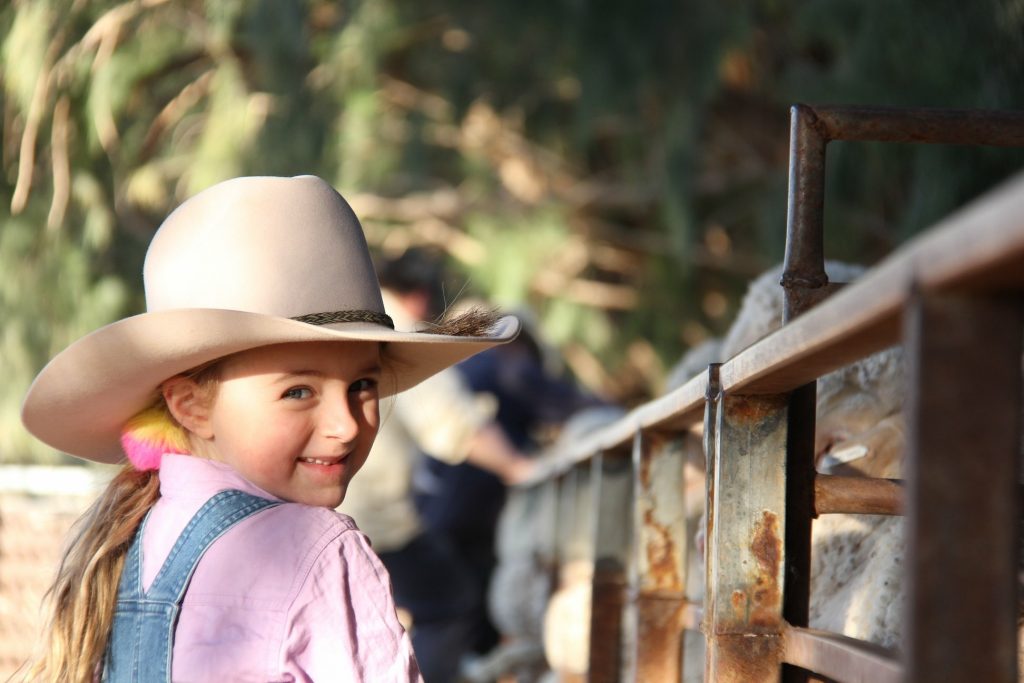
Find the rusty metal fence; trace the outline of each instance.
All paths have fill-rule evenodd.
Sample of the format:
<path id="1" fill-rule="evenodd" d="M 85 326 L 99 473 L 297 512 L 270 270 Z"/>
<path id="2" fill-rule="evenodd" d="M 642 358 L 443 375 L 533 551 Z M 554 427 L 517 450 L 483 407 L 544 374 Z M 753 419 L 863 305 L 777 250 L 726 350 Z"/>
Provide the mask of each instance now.
<path id="1" fill-rule="evenodd" d="M 1022 330 L 1024 326 L 1024 176 L 1019 176 L 909 242 L 854 283 L 839 289 L 825 276 L 822 226 L 825 149 L 830 139 L 1012 146 L 1024 145 L 1024 113 L 795 106 L 792 110 L 789 205 L 785 271 L 785 325 L 767 338 L 579 442 L 531 482 L 561 530 L 552 553 L 563 560 L 581 552 L 593 562 L 588 679 L 592 681 L 680 681 L 687 656 L 687 633 L 703 632 L 705 680 L 750 683 L 805 680 L 1006 683 L 1017 680 L 1018 565 Z M 905 514 L 907 534 L 906 584 L 909 589 L 900 653 L 838 634 L 808 629 L 812 518 L 833 513 Z M 814 465 L 816 378 L 900 343 L 909 364 L 905 481 L 818 475 Z M 683 454 L 668 444 L 692 436 L 700 425 L 707 464 L 705 586 L 703 600 L 688 600 Z"/>

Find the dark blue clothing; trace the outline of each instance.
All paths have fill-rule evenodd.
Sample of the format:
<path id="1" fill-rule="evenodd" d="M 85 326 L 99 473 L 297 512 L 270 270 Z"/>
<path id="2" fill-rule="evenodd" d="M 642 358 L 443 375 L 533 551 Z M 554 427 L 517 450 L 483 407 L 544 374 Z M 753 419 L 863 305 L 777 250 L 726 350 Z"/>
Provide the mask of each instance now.
<path id="1" fill-rule="evenodd" d="M 496 561 L 494 549 L 496 525 L 506 498 L 505 486 L 498 477 L 471 464 L 449 465 L 432 458 L 424 457 L 417 478 L 421 486 L 416 495 L 417 507 L 429 535 L 445 538 L 460 559 L 463 567 L 472 573 L 478 591 L 475 651 L 483 653 L 497 645 L 498 635 L 487 616 L 484 599 Z M 525 453 L 536 449 L 535 434 L 542 426 L 557 426 L 583 407 L 602 404 L 599 400 L 580 391 L 572 382 L 548 374 L 530 341 L 521 339 L 476 355 L 455 366 L 473 392 L 492 394 L 497 400 L 496 421 L 513 445 Z"/>
<path id="2" fill-rule="evenodd" d="M 444 536 L 426 531 L 399 550 L 378 553 L 391 578 L 396 602 L 414 616 L 410 635 L 419 666 L 425 683 L 454 683 L 458 680 L 459 659 L 451 654 L 466 652 L 477 634 L 481 591 L 476 577 Z"/>
<path id="3" fill-rule="evenodd" d="M 494 395 L 498 406 L 495 419 L 513 445 L 523 452 L 529 452 L 538 447 L 533 437 L 540 427 L 560 425 L 571 415 L 586 407 L 601 405 L 602 401 L 581 391 L 571 382 L 549 374 L 529 345 L 515 342 L 477 354 L 455 366 L 472 391 Z M 423 458 L 426 486 L 418 492 L 417 503 L 423 521 L 430 529 L 451 536 L 456 544 L 493 542 L 494 527 L 505 500 L 505 487 L 498 477 L 471 464 L 449 465 L 432 458 Z"/>

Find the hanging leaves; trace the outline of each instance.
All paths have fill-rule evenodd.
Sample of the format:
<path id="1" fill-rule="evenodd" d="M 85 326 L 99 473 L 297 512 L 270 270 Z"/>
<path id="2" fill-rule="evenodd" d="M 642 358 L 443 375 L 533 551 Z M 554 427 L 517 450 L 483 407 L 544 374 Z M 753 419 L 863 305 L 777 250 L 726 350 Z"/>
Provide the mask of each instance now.
<path id="1" fill-rule="evenodd" d="M 659 390 L 660 365 L 726 326 L 747 280 L 782 256 L 789 104 L 799 100 L 962 107 L 1024 108 L 1024 17 L 1017 0 L 963 3 L 908 0 L 899 7 L 848 0 L 641 1 L 457 3 L 446 0 L 89 0 L 15 0 L 1 6 L 2 170 L 0 177 L 0 374 L 9 379 L 0 390 L 0 461 L 50 456 L 21 431 L 16 411 L 30 379 L 52 353 L 96 326 L 142 309 L 139 274 L 146 245 L 162 217 L 187 196 L 231 175 L 317 173 L 329 179 L 351 199 L 374 249 L 393 252 L 419 243 L 445 250 L 464 289 L 510 306 L 530 306 L 579 377 L 619 400 L 640 400 Z M 826 223 L 829 256 L 868 262 L 1024 164 L 1019 151 L 841 145 L 831 146 Z"/>

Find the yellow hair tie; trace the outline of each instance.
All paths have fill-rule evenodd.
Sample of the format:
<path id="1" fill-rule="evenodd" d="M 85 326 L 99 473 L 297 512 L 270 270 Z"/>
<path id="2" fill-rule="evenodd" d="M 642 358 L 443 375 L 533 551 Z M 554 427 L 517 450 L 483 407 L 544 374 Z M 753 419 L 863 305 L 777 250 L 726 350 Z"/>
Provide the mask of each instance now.
<path id="1" fill-rule="evenodd" d="M 156 405 L 142 411 L 134 416 L 123 426 L 120 440 L 124 451 L 128 459 L 138 471 L 158 469 L 163 453 L 189 453 L 190 447 L 186 431 L 178 424 L 173 419 L 162 405 Z"/>

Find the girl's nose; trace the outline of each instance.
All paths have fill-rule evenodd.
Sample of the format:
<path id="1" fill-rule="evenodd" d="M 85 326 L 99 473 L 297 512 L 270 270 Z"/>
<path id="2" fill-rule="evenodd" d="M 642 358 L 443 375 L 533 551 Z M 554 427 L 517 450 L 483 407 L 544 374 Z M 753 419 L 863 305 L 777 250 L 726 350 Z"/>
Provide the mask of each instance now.
<path id="1" fill-rule="evenodd" d="M 322 419 L 322 428 L 326 436 L 347 443 L 353 441 L 358 435 L 360 427 L 359 422 L 349 402 L 347 392 L 343 396 L 331 398 L 326 404 Z"/>

